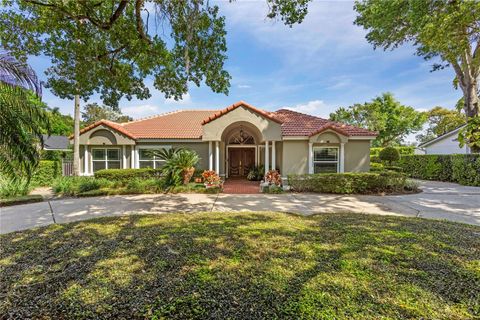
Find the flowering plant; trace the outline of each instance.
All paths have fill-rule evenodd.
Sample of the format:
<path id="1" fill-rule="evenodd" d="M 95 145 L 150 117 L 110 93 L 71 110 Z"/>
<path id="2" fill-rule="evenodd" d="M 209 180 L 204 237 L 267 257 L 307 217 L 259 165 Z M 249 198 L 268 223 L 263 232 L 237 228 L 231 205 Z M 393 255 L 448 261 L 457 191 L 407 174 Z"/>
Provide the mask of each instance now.
<path id="1" fill-rule="evenodd" d="M 216 172 L 212 170 L 206 170 L 202 173 L 202 177 L 204 178 L 206 184 L 213 185 L 219 185 L 220 183 L 220 178 Z"/>
<path id="2" fill-rule="evenodd" d="M 265 181 L 269 183 L 269 184 L 273 184 L 279 186 L 281 185 L 281 175 L 275 170 L 269 170 L 265 175 Z"/>

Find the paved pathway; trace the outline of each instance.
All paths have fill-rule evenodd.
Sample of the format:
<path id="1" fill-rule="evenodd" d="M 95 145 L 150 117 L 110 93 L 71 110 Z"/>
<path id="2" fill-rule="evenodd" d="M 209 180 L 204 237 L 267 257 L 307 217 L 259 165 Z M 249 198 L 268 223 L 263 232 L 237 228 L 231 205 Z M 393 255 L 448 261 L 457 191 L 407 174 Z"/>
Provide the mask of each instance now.
<path id="1" fill-rule="evenodd" d="M 194 194 L 178 194 L 138 195 L 61 199 L 4 208 L 0 208 L 0 234 L 55 223 L 62 223 L 104 216 L 117 216 L 135 213 L 158 213 L 208 211 L 275 211 L 299 213 L 306 215 L 318 213 L 343 212 L 353 212 L 386 215 L 395 215 L 442 219 L 480 225 L 480 188 L 460 186 L 456 184 L 435 182 L 421 182 L 421 186 L 424 192 L 412 195 L 390 196 L 362 196 L 311 194 L 296 194 L 290 193 L 277 195 L 253 194 L 224 194 L 216 195 Z"/>

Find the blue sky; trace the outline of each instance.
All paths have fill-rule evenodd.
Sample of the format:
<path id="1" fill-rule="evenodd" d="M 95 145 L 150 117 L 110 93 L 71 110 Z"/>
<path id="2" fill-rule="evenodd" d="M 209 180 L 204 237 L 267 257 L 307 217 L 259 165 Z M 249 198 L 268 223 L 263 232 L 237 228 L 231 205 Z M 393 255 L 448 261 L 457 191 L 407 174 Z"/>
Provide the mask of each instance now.
<path id="1" fill-rule="evenodd" d="M 353 2 L 339 1 L 323 1 L 310 4 L 308 16 L 303 23 L 290 28 L 279 22 L 274 22 L 265 18 L 267 11 L 265 1 L 213 2 L 221 7 L 221 13 L 226 16 L 228 56 L 226 67 L 232 77 L 229 96 L 214 93 L 206 86 L 199 87 L 193 86 L 182 101 L 167 100 L 161 93 L 152 88 L 152 98 L 145 100 L 122 101 L 120 105 L 123 112 L 135 118 L 143 117 L 178 109 L 216 109 L 225 107 L 239 100 L 244 100 L 260 108 L 272 111 L 284 107 L 325 117 L 339 107 L 367 101 L 386 91 L 390 91 L 403 103 L 420 110 L 425 110 L 438 105 L 453 108 L 462 93 L 451 86 L 454 75 L 452 69 L 430 72 L 432 62 L 427 62 L 415 55 L 413 47 L 405 46 L 393 51 L 375 50 L 365 39 L 365 30 L 353 24 L 354 19 Z M 59 107 L 63 113 L 73 114 L 73 101 L 58 99 L 45 88 L 43 100 L 53 107 Z M 50 63 L 47 57 L 34 57 L 29 62 L 41 77 Z M 94 96 L 91 101 L 97 101 Z"/>

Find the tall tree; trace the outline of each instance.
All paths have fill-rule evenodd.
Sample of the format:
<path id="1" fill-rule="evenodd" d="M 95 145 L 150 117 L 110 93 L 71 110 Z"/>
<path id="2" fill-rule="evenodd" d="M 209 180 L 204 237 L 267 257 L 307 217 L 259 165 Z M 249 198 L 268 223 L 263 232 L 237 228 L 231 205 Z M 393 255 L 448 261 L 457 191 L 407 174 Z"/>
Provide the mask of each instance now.
<path id="1" fill-rule="evenodd" d="M 433 64 L 433 70 L 437 70 L 448 66 L 452 67 L 456 75 L 454 85 L 461 88 L 463 95 L 464 103 L 463 107 L 468 120 L 472 119 L 479 114 L 479 100 L 478 95 L 479 89 L 478 80 L 480 73 L 480 1 L 468 0 L 463 1 L 411 0 L 367 0 L 355 2 L 355 9 L 358 13 L 355 23 L 364 27 L 368 32 L 366 38 L 375 48 L 394 49 L 408 41 L 417 47 L 417 54 L 427 59 L 437 58 L 438 63 Z M 475 147 L 474 151 L 479 152 L 480 148 Z"/>
<path id="2" fill-rule="evenodd" d="M 89 125 L 103 119 L 112 121 L 117 122 L 125 122 L 133 120 L 132 118 L 128 116 L 123 114 L 119 109 L 107 106 L 101 106 L 96 103 L 87 104 L 84 108 L 84 112 L 82 112 L 82 119 L 85 125 Z"/>
<path id="3" fill-rule="evenodd" d="M 0 169 L 2 173 L 13 179 L 26 175 L 28 181 L 29 180 L 35 167 L 38 163 L 39 157 L 39 152 L 38 143 L 42 143 L 42 129 L 46 129 L 48 133 L 50 128 L 47 114 L 41 106 L 36 103 L 37 99 L 32 98 L 32 95 L 40 95 L 41 91 L 40 84 L 33 70 L 27 65 L 16 60 L 7 54 L 0 54 L 0 126 L 1 130 L 0 139 Z"/>
<path id="4" fill-rule="evenodd" d="M 464 114 L 457 110 L 451 110 L 438 106 L 433 108 L 427 112 L 427 119 L 428 127 L 424 133 L 417 135 L 417 140 L 421 142 L 425 142 L 451 131 L 466 123 L 466 118 Z"/>
<path id="5" fill-rule="evenodd" d="M 189 84 L 199 85 L 203 82 L 215 92 L 227 94 L 230 76 L 224 69 L 226 47 L 224 18 L 218 14 L 219 8 L 203 0 L 167 1 L 154 0 L 72 1 L 38 0 L 3 0 L 3 8 L 0 13 L 0 34 L 2 45 L 13 52 L 16 57 L 24 59 L 27 54 L 43 54 L 51 58 L 53 66 L 46 71 L 48 79 L 46 85 L 55 94 L 62 98 L 74 99 L 74 168 L 75 174 L 79 174 L 79 135 L 80 99 L 87 100 L 93 93 L 98 92 L 106 105 L 115 106 L 124 95 L 129 100 L 134 96 L 141 99 L 150 97 L 150 93 L 143 80 L 147 77 L 152 77 L 154 87 L 169 97 L 178 99 L 187 92 Z M 307 12 L 307 1 L 285 0 L 266 0 L 270 5 L 269 18 L 279 17 L 288 25 L 302 21 Z"/>
<path id="6" fill-rule="evenodd" d="M 383 93 L 382 95 L 375 98 L 370 102 L 366 102 L 363 104 L 355 104 L 346 108 L 342 107 L 330 114 L 330 120 L 337 121 L 370 129 L 378 132 L 378 136 L 373 142 L 374 147 L 383 147 L 391 145 L 399 145 L 408 134 L 421 130 L 426 120 L 426 115 L 409 106 L 405 106 L 395 99 L 391 93 Z"/>

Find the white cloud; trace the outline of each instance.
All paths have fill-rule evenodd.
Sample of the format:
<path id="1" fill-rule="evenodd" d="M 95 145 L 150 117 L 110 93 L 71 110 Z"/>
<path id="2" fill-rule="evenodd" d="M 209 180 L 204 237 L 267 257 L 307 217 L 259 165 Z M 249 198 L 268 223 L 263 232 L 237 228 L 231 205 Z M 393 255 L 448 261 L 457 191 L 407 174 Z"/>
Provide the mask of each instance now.
<path id="1" fill-rule="evenodd" d="M 324 101 L 320 100 L 313 100 L 303 104 L 298 104 L 294 106 L 288 107 L 285 108 L 287 109 L 303 113 L 307 113 L 307 114 L 324 116 L 324 117 L 328 115 L 328 109 L 331 109 L 330 108 Z"/>
<path id="2" fill-rule="evenodd" d="M 243 89 L 248 89 L 252 87 L 249 85 L 244 84 L 240 84 L 236 86 L 238 87 L 236 88 Z"/>
<path id="3" fill-rule="evenodd" d="M 193 102 L 192 101 L 190 93 L 186 92 L 188 93 L 184 94 L 180 100 L 176 100 L 172 98 L 165 99 L 164 104 L 171 105 L 180 105 L 182 106 L 189 105 Z"/>
<path id="4" fill-rule="evenodd" d="M 160 106 L 156 105 L 146 104 L 142 105 L 138 105 L 134 106 L 123 107 L 122 110 L 123 113 L 136 119 L 153 115 L 158 114 L 162 112 Z"/>

